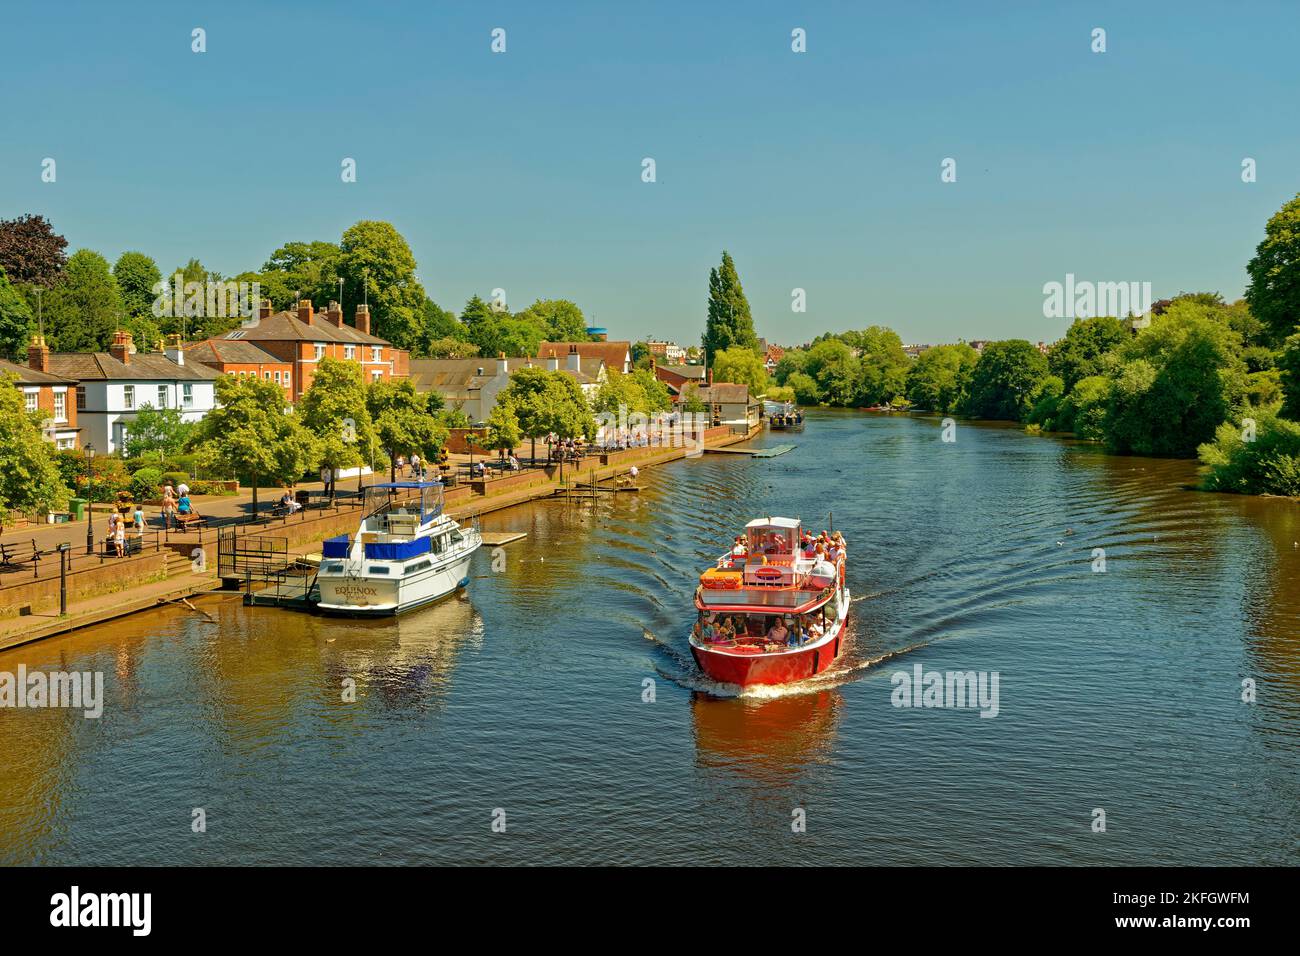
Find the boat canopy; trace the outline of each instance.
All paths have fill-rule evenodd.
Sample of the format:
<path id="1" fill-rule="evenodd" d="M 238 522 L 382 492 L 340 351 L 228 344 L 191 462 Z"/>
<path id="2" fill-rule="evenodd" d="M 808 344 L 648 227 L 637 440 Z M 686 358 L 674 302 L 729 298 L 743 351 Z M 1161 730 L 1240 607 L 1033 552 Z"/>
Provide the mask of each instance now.
<path id="1" fill-rule="evenodd" d="M 797 519 L 778 517 L 770 517 L 766 519 L 755 519 L 746 525 L 749 559 L 753 563 L 766 559 L 773 559 L 782 557 L 791 558 L 797 549 L 800 538 L 801 522 Z"/>
<path id="2" fill-rule="evenodd" d="M 769 517 L 751 520 L 746 526 L 747 529 L 760 528 L 788 528 L 797 529 L 801 527 L 801 520 L 796 518 L 776 517 Z"/>

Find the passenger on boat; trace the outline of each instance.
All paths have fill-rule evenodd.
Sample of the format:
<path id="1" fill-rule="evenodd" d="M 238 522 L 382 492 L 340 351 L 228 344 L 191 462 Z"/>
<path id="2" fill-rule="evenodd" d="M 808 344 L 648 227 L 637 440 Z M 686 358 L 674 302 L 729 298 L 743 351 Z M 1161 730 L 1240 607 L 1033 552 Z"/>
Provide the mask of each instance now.
<path id="1" fill-rule="evenodd" d="M 824 632 L 822 627 L 817 618 L 810 617 L 807 623 L 805 632 L 807 636 L 807 641 L 815 643 L 823 636 Z"/>
<path id="2" fill-rule="evenodd" d="M 767 635 L 770 641 L 779 644 L 785 644 L 791 633 L 782 619 L 778 618 L 769 631 Z"/>
<path id="3" fill-rule="evenodd" d="M 790 632 L 786 642 L 788 646 L 797 647 L 804 643 L 804 634 L 800 622 L 787 615 L 784 622 Z"/>
<path id="4" fill-rule="evenodd" d="M 737 536 L 731 552 L 733 556 L 740 557 L 744 557 L 747 553 L 747 545 L 744 536 Z"/>

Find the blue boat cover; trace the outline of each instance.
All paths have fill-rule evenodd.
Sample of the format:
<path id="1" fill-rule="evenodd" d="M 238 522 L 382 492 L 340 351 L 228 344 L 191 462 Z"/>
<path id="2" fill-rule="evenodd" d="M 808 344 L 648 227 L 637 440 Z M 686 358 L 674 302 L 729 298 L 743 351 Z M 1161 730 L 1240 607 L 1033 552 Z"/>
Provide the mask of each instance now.
<path id="1" fill-rule="evenodd" d="M 409 542 L 387 543 L 367 543 L 364 547 L 366 558 L 378 560 L 404 560 L 426 553 L 430 550 L 431 538 L 423 537 Z"/>
<path id="2" fill-rule="evenodd" d="M 349 536 L 344 534 L 333 538 L 326 539 L 323 543 L 323 550 L 322 555 L 326 558 L 343 558 L 347 557 L 350 547 Z"/>

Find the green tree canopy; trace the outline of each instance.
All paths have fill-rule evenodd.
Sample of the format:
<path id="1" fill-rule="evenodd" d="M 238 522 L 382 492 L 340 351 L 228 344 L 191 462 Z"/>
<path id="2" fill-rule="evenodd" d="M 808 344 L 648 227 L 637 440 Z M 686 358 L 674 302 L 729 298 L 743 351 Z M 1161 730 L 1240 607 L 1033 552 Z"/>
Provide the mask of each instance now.
<path id="1" fill-rule="evenodd" d="M 763 394 L 768 377 L 764 363 L 757 353 L 750 349 L 738 346 L 732 346 L 715 353 L 712 366 L 713 372 L 713 381 L 721 383 L 748 384 L 751 395 Z"/>
<path id="2" fill-rule="evenodd" d="M 372 333 L 403 349 L 418 349 L 422 339 L 425 291 L 415 275 L 416 262 L 407 242 L 389 222 L 361 221 L 349 228 L 342 236 L 340 271 L 345 280 L 343 305 L 347 314 L 353 314 L 357 303 L 362 301 L 364 288 L 372 316 Z"/>
<path id="3" fill-rule="evenodd" d="M 113 276 L 117 283 L 126 315 L 132 318 L 153 317 L 153 306 L 159 294 L 154 290 L 163 278 L 153 258 L 139 252 L 129 251 L 121 254 L 113 267 Z"/>
<path id="4" fill-rule="evenodd" d="M 1211 440 L 1219 423 L 1240 414 L 1245 392 L 1245 367 L 1239 357 L 1241 337 L 1218 318 L 1211 306 L 1187 302 L 1177 303 L 1118 350 L 1119 369 L 1114 377 L 1105 424 L 1106 440 L 1112 450 L 1123 453 L 1165 456 L 1192 457 L 1200 444 Z"/>
<path id="5" fill-rule="evenodd" d="M 28 513 L 42 509 L 61 509 L 66 505 L 68 493 L 54 460 L 51 444 L 43 439 L 40 421 L 41 413 L 27 413 L 24 398 L 11 376 L 0 376 L 0 524 L 8 522 L 12 516 Z"/>
<path id="6" fill-rule="evenodd" d="M 36 325 L 32 311 L 26 300 L 10 282 L 3 268 L 0 268 L 0 357 L 6 358 L 21 362 L 25 362 L 25 349 L 36 329 Z"/>
<path id="7" fill-rule="evenodd" d="M 117 284 L 104 257 L 90 249 L 80 249 L 68 259 L 61 279 L 45 297 L 43 313 L 52 347 L 58 351 L 98 351 L 107 349 L 123 316 L 123 306 Z"/>
<path id="8" fill-rule="evenodd" d="M 717 353 L 733 346 L 739 346 L 757 352 L 759 348 L 758 338 L 755 332 L 751 313 L 732 257 L 724 249 L 720 266 L 710 270 L 707 318 L 702 343 L 705 354 L 705 364 L 711 367 Z"/>
<path id="9" fill-rule="evenodd" d="M 367 404 L 367 390 L 362 367 L 357 362 L 326 357 L 318 363 L 311 384 L 301 398 L 298 407 L 303 423 L 317 438 L 319 464 L 334 471 L 373 464 L 379 443 Z"/>
<path id="10" fill-rule="evenodd" d="M 545 340 L 564 342 L 584 342 L 588 341 L 586 320 L 580 308 L 572 301 L 561 299 L 538 299 L 515 317 L 539 324 L 544 330 Z"/>
<path id="11" fill-rule="evenodd" d="M 1247 266 L 1249 281 L 1245 295 L 1251 311 L 1268 329 L 1273 344 L 1278 344 L 1295 332 L 1300 321 L 1300 195 L 1296 195 L 1270 218 L 1265 228 L 1265 237 L 1257 247 L 1255 256 Z"/>
<path id="12" fill-rule="evenodd" d="M 973 371 L 968 394 L 964 407 L 966 414 L 989 419 L 1017 421 L 1025 420 L 1038 396 L 1038 390 L 1042 380 L 1049 374 L 1047 359 L 1027 340 L 1013 339 L 986 344 Z"/>
<path id="13" fill-rule="evenodd" d="M 974 370 L 980 354 L 966 343 L 953 345 L 941 345 L 930 348 L 921 353 L 906 375 L 905 395 L 913 405 L 940 413 L 951 413 L 956 411 L 967 395 Z"/>
<path id="14" fill-rule="evenodd" d="M 264 482 L 287 485 L 295 482 L 306 472 L 316 467 L 318 451 L 315 438 L 295 414 L 286 410 L 283 387 L 275 383 L 252 377 L 223 376 L 216 381 L 217 407 L 207 413 L 191 436 L 188 444 L 205 466 L 246 481 L 253 487 L 253 509 L 257 509 L 257 485 Z"/>
<path id="15" fill-rule="evenodd" d="M 848 345 L 837 338 L 827 338 L 813 346 L 808 352 L 805 374 L 810 375 L 816 382 L 822 401 L 830 405 L 849 406 L 859 388 L 861 373 L 859 362 Z M 797 393 L 801 386 L 795 385 Z M 786 384 L 792 384 L 788 378 Z"/>
<path id="16" fill-rule="evenodd" d="M 368 384 L 366 396 L 366 404 L 380 446 L 390 459 L 390 473 L 395 479 L 396 457 L 418 454 L 427 460 L 435 460 L 446 443 L 448 428 L 435 413 L 443 407 L 442 397 L 437 392 L 419 393 L 409 379 L 387 380 L 380 379 Z"/>
<path id="17" fill-rule="evenodd" d="M 854 403 L 861 406 L 870 406 L 887 402 L 903 397 L 906 391 L 907 376 L 912 364 L 904 349 L 900 337 L 891 329 L 879 326 L 872 326 L 856 334 L 860 375 Z"/>
<path id="18" fill-rule="evenodd" d="M 127 431 L 124 452 L 126 458 L 165 457 L 182 451 L 195 427 L 195 423 L 186 422 L 181 411 L 173 408 L 156 408 L 148 403 L 139 408 Z"/>
<path id="19" fill-rule="evenodd" d="M 1051 347 L 1048 354 L 1048 366 L 1051 373 L 1061 378 L 1067 392 L 1082 378 L 1104 374 L 1106 357 L 1128 339 L 1128 334 L 1119 320 L 1112 317 L 1075 319 L 1063 338 Z"/>

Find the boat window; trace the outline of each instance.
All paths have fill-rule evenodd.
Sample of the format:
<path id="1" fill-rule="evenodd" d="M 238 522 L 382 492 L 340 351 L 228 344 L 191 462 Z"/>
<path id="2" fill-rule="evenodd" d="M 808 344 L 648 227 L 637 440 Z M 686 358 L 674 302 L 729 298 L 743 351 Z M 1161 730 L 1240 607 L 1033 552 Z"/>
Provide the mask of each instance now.
<path id="1" fill-rule="evenodd" d="M 432 566 L 430 561 L 425 560 L 406 567 L 405 574 L 410 574 L 427 569 Z"/>
<path id="2" fill-rule="evenodd" d="M 388 575 L 390 570 L 388 566 L 377 566 L 373 565 L 368 567 L 368 573 L 373 574 Z"/>
<path id="3" fill-rule="evenodd" d="M 328 562 L 320 569 L 326 573 L 337 573 L 341 572 L 343 568 L 341 562 Z"/>

